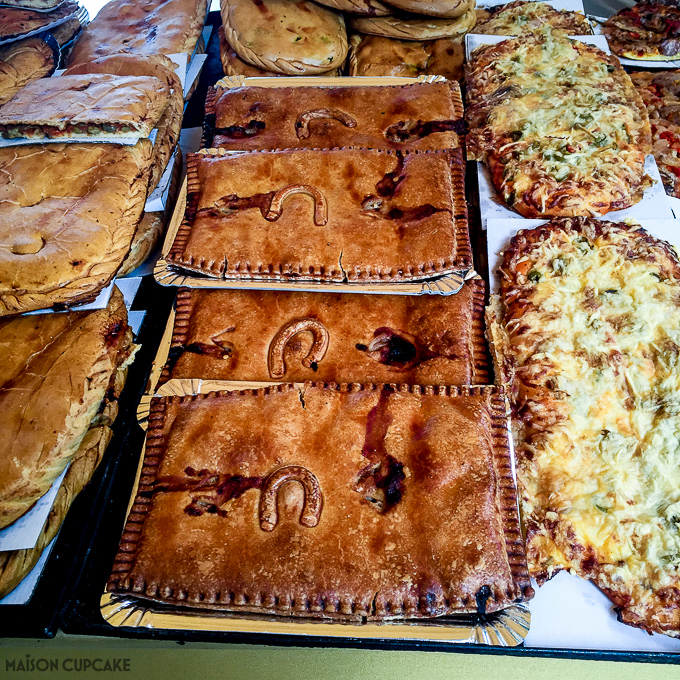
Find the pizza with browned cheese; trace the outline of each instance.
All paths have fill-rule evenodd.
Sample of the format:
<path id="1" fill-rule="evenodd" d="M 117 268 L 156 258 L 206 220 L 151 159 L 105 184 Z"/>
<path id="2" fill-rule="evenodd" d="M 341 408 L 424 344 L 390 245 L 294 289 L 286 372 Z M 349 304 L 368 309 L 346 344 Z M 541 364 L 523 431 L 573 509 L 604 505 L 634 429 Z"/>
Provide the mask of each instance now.
<path id="1" fill-rule="evenodd" d="M 680 7 L 655 3 L 641 3 L 632 7 L 623 9 L 606 21 L 602 29 L 611 50 L 619 56 L 639 60 L 665 60 L 677 58 L 680 54 Z"/>
<path id="2" fill-rule="evenodd" d="M 505 5 L 490 8 L 491 15 L 487 21 L 479 22 L 470 33 L 476 34 L 517 36 L 531 33 L 543 26 L 549 26 L 556 31 L 561 31 L 567 35 L 589 35 L 593 32 L 589 20 L 581 13 L 572 11 L 555 9 L 545 2 L 531 2 L 524 0 L 516 0 Z"/>
<path id="3" fill-rule="evenodd" d="M 638 226 L 583 218 L 567 218 L 518 232 L 503 255 L 500 271 L 500 294 L 492 297 L 486 318 L 498 369 L 511 399 L 518 474 L 530 572 L 541 584 L 563 568 L 592 581 L 615 603 L 623 623 L 680 638 L 680 304 L 680 262 L 671 245 L 655 239 Z"/>
<path id="4" fill-rule="evenodd" d="M 644 173 L 645 156 L 651 152 L 650 126 L 646 108 L 631 81 L 616 59 L 595 47 L 544 30 L 534 35 L 511 39 L 476 49 L 466 73 L 467 91 L 468 159 L 483 161 L 488 166 L 495 188 L 508 205 L 525 217 L 566 216 L 601 216 L 611 211 L 625 209 L 640 201 L 651 180 Z"/>
<path id="5" fill-rule="evenodd" d="M 636 72 L 631 74 L 631 78 L 646 105 L 650 120 L 653 145 L 652 150 L 656 160 L 666 193 L 680 199 L 680 71 L 662 71 L 660 72 Z"/>

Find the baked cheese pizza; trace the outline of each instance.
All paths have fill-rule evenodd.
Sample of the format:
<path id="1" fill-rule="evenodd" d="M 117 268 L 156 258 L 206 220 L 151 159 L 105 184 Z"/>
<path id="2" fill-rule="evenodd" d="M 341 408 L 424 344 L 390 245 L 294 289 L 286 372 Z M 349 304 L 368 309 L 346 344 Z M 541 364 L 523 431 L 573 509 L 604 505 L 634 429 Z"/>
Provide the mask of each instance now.
<path id="1" fill-rule="evenodd" d="M 660 72 L 633 72 L 631 78 L 646 105 L 650 120 L 653 145 L 652 150 L 656 160 L 666 193 L 680 199 L 680 71 L 662 71 Z"/>
<path id="2" fill-rule="evenodd" d="M 556 9 L 545 2 L 529 2 L 525 0 L 516 0 L 505 5 L 490 8 L 490 16 L 488 20 L 477 24 L 471 33 L 476 34 L 517 36 L 533 33 L 537 29 L 544 26 L 550 26 L 553 30 L 562 32 L 567 35 L 589 35 L 593 32 L 590 23 L 582 13 Z"/>
<path id="3" fill-rule="evenodd" d="M 506 203 L 525 217 L 566 216 L 601 216 L 611 211 L 625 209 L 640 201 L 651 180 L 644 172 L 645 157 L 651 150 L 651 132 L 646 108 L 631 81 L 616 59 L 595 47 L 544 30 L 535 35 L 506 40 L 497 44 L 479 47 L 474 53 L 466 75 L 468 106 L 466 116 L 468 127 L 467 147 L 468 159 L 487 163 L 495 187 Z"/>
<path id="4" fill-rule="evenodd" d="M 666 60 L 680 57 L 680 7 L 666 4 L 642 2 L 632 7 L 623 9 L 603 23 L 602 33 L 606 36 L 610 49 L 619 56 L 637 60 Z"/>
<path id="5" fill-rule="evenodd" d="M 492 296 L 487 319 L 499 374 L 507 386 L 512 405 L 517 464 L 530 571 L 540 584 L 564 568 L 594 582 L 617 606 L 622 622 L 648 630 L 680 638 L 680 261 L 671 246 L 650 236 L 641 227 L 584 218 L 563 218 L 517 234 L 504 254 L 500 271 L 500 295 Z"/>

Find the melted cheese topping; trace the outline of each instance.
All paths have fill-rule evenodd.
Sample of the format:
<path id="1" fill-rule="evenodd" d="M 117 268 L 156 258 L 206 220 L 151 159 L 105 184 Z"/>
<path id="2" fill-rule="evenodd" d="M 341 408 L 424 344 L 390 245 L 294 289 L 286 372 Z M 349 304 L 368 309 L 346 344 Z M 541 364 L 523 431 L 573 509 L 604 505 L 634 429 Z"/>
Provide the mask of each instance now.
<path id="1" fill-rule="evenodd" d="M 495 12 L 489 20 L 477 26 L 470 32 L 480 34 L 517 36 L 533 32 L 538 28 L 547 24 L 556 29 L 569 32 L 573 35 L 584 35 L 593 33 L 589 22 L 582 14 L 565 10 L 558 10 L 543 2 L 513 2 L 508 6 Z"/>
<path id="2" fill-rule="evenodd" d="M 512 50 L 501 50 L 489 65 L 483 58 L 471 80 L 471 95 L 474 101 L 482 101 L 488 96 L 490 103 L 483 130 L 472 130 L 471 145 L 483 145 L 487 161 L 491 158 L 506 166 L 500 184 L 494 174 L 497 188 L 511 206 L 531 191 L 541 175 L 559 184 L 568 180 L 582 185 L 596 179 L 602 189 L 593 206 L 583 208 L 579 214 L 603 214 L 610 209 L 626 207 L 638 200 L 637 189 L 643 181 L 645 148 L 649 141 L 647 123 L 642 107 L 634 105 L 635 91 L 628 77 L 607 62 L 604 54 L 546 31 L 531 39 L 511 41 Z M 563 190 L 574 195 L 574 186 Z"/>
<path id="3" fill-rule="evenodd" d="M 639 244 L 626 230 L 591 240 L 574 231 L 556 233 L 520 259 L 516 269 L 526 283 L 521 296 L 534 304 L 516 320 L 507 323 L 518 378 L 524 385 L 528 421 L 527 438 L 521 447 L 518 474 L 524 490 L 524 512 L 541 528 L 529 538 L 531 569 L 550 573 L 560 567 L 579 569 L 584 554 L 577 546 L 593 546 L 598 564 L 603 565 L 604 584 L 612 590 L 630 595 L 638 603 L 660 588 L 680 586 L 680 282 L 669 274 L 665 252 Z M 531 389 L 538 387 L 552 395 L 558 417 L 545 417 L 545 399 L 531 400 Z M 557 538 L 548 527 L 557 520 L 562 528 Z"/>

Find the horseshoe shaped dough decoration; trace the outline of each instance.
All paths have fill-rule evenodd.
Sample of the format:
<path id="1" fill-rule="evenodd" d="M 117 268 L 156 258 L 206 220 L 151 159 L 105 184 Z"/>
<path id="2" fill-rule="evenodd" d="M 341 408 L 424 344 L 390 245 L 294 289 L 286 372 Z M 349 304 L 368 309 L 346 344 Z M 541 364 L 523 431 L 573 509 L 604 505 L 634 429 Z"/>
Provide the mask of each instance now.
<path id="1" fill-rule="evenodd" d="M 312 346 L 306 357 L 301 360 L 304 367 L 311 368 L 313 364 L 318 364 L 324 357 L 328 349 L 330 338 L 330 334 L 324 325 L 316 319 L 307 318 L 290 321 L 281 328 L 270 344 L 268 360 L 268 369 L 271 377 L 275 379 L 283 378 L 286 372 L 284 356 L 285 347 L 294 336 L 302 332 L 311 332 L 314 338 Z"/>
<path id="2" fill-rule="evenodd" d="M 352 128 L 356 127 L 357 123 L 355 119 L 349 115 L 337 109 L 332 109 L 320 108 L 303 112 L 298 118 L 295 124 L 296 134 L 299 139 L 308 139 L 311 135 L 310 125 L 313 120 L 326 119 L 333 119 L 339 121 L 348 128 Z"/>
<path id="3" fill-rule="evenodd" d="M 289 196 L 300 193 L 309 195 L 314 199 L 314 223 L 319 226 L 326 225 L 328 218 L 328 211 L 327 202 L 325 198 L 318 189 L 310 185 L 296 184 L 291 184 L 277 191 L 272 198 L 269 209 L 264 218 L 270 221 L 275 221 L 281 216 L 283 209 L 283 203 Z"/>
<path id="4" fill-rule="evenodd" d="M 299 520 L 301 525 L 308 527 L 315 527 L 319 522 L 323 501 L 319 483 L 315 475 L 304 467 L 291 465 L 281 468 L 270 475 L 262 488 L 260 501 L 259 516 L 261 529 L 268 532 L 273 531 L 278 521 L 277 501 L 280 488 L 289 481 L 298 481 L 304 488 L 304 506 Z"/>

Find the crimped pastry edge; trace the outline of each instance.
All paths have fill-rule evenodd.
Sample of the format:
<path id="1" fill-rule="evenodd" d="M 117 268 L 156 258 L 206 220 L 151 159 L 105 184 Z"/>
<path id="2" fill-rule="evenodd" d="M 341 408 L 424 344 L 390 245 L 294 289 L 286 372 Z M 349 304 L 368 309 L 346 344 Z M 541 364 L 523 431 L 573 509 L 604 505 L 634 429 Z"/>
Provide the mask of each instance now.
<path id="1" fill-rule="evenodd" d="M 129 593 L 137 597 L 190 607 L 294 616 L 312 616 L 339 619 L 383 620 L 407 618 L 432 618 L 428 613 L 422 613 L 424 603 L 390 603 L 390 615 L 379 615 L 371 611 L 373 604 L 338 598 L 334 603 L 310 594 L 301 602 L 289 602 L 281 607 L 278 597 L 273 596 L 276 606 L 264 606 L 262 592 L 251 596 L 247 593 L 191 593 L 184 589 L 176 593 L 159 583 L 148 583 L 140 578 L 133 583 L 129 577 L 139 545 L 143 527 L 152 503 L 145 495 L 152 488 L 165 451 L 162 432 L 168 403 L 183 403 L 207 400 L 229 394 L 263 396 L 299 390 L 295 383 L 284 383 L 260 388 L 227 392 L 221 391 L 170 397 L 154 397 L 150 406 L 149 425 L 140 479 L 131 505 L 107 587 L 107 592 Z M 484 613 L 490 613 L 533 597 L 524 553 L 507 431 L 507 416 L 503 389 L 495 386 L 422 386 L 402 384 L 389 384 L 396 392 L 447 397 L 488 396 L 493 463 L 497 486 L 497 501 L 505 538 L 506 553 L 513 583 L 504 594 L 509 600 L 501 601 L 492 591 L 484 604 Z M 382 391 L 384 384 L 313 382 L 304 382 L 303 391 L 311 386 L 341 392 Z M 447 614 L 479 611 L 479 603 L 467 595 L 452 607 L 449 603 Z M 311 604 L 320 599 L 321 605 Z M 236 599 L 246 604 L 235 604 Z"/>

